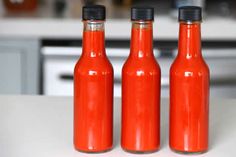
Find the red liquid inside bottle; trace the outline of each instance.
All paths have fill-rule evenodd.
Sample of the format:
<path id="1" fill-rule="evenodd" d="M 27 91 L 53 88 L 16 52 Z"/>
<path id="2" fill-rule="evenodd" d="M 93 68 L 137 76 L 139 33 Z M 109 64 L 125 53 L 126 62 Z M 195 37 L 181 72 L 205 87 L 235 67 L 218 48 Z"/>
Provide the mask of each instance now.
<path id="1" fill-rule="evenodd" d="M 105 52 L 104 35 L 104 21 L 88 21 L 84 21 L 83 46 L 83 50 L 82 55 L 75 67 L 74 72 L 74 145 L 77 150 L 85 152 L 101 152 L 106 151 L 112 148 L 113 134 L 113 69 L 107 57 Z"/>
<path id="2" fill-rule="evenodd" d="M 160 81 L 161 71 L 159 66 L 155 59 L 153 52 L 153 40 L 152 21 L 133 21 L 132 28 L 131 47 L 130 54 L 122 69 L 122 131 L 121 144 L 123 149 L 127 151 L 135 153 L 139 153 L 152 152 L 158 150 L 160 146 Z"/>
<path id="3" fill-rule="evenodd" d="M 188 22 L 180 21 L 179 47 L 179 51 L 177 57 L 171 67 L 170 72 L 170 148 L 175 151 L 179 152 L 190 153 L 201 153 L 207 151 L 208 147 L 208 127 L 209 119 L 208 121 L 209 113 L 209 71 L 208 67 L 203 58 L 201 52 L 201 38 L 200 21 Z"/>

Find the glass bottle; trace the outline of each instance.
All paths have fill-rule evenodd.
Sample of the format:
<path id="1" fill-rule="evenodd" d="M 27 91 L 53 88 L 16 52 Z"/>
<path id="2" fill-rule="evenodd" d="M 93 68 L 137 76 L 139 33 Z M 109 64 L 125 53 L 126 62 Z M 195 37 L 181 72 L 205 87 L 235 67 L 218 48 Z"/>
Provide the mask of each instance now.
<path id="1" fill-rule="evenodd" d="M 179 152 L 188 153 L 201 153 L 207 151 L 208 147 L 208 137 L 209 97 L 209 71 L 208 67 L 203 58 L 201 52 L 201 28 L 200 30 L 202 16 L 201 15 L 201 8 L 199 7 L 187 6 L 189 7 L 180 7 L 179 12 L 180 30 L 179 37 L 178 54 L 170 69 L 170 139 L 170 148 L 175 151 Z"/>
<path id="2" fill-rule="evenodd" d="M 152 28 L 154 17 L 154 12 L 153 8 L 132 8 L 131 12 L 132 28 L 131 47 L 129 56 L 123 67 L 122 72 L 122 127 L 121 144 L 123 149 L 130 152 L 137 153 L 141 153 L 152 152 L 158 150 L 160 146 L 160 83 L 161 71 L 159 65 L 156 61 L 153 52 L 153 28 Z"/>
<path id="3" fill-rule="evenodd" d="M 105 52 L 104 31 L 105 10 L 105 6 L 95 5 L 83 7 L 83 19 L 84 25 L 82 54 L 74 69 L 74 143 L 75 149 L 85 152 L 101 152 L 106 151 L 112 148 L 113 134 L 113 70 L 112 66 L 107 57 Z"/>

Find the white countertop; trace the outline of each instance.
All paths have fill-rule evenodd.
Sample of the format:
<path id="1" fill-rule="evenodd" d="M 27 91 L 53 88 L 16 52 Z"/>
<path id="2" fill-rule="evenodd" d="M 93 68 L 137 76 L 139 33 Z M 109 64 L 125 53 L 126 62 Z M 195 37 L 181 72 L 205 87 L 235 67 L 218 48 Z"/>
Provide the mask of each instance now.
<path id="1" fill-rule="evenodd" d="M 82 36 L 83 25 L 82 24 L 81 19 L 71 18 L 26 18 L 2 17 L 0 20 L 0 37 L 9 37 L 42 38 L 72 38 L 80 39 Z M 236 40 L 236 19 L 231 18 L 219 17 L 206 17 L 202 25 L 202 38 L 206 40 Z M 154 38 L 157 39 L 167 40 L 170 39 L 175 40 L 178 36 L 178 30 L 179 28 L 177 20 L 167 15 L 161 15 L 156 17 L 155 16 L 154 31 Z M 129 19 L 107 19 L 106 24 L 106 39 L 130 39 L 130 29 L 131 25 Z"/>
<path id="2" fill-rule="evenodd" d="M 125 152 L 121 149 L 119 142 L 120 118 L 120 110 L 121 104 L 120 98 L 115 98 L 114 111 L 115 122 L 114 125 L 114 148 L 110 151 L 106 153 L 96 154 L 86 154 L 78 152 L 73 148 L 73 124 L 73 102 L 71 97 L 56 97 L 34 96 L 0 96 L 0 157 L 91 157 L 119 157 L 141 157 L 183 157 L 184 155 L 177 154 L 171 151 L 168 146 L 168 99 L 162 99 L 161 110 L 162 117 L 161 124 L 161 149 L 157 152 L 151 154 L 141 155 L 136 155 Z M 207 153 L 200 155 L 196 155 L 199 157 L 234 157 L 236 154 L 235 144 L 236 138 L 236 100 L 224 99 L 212 99 L 210 102 L 210 149 Z"/>

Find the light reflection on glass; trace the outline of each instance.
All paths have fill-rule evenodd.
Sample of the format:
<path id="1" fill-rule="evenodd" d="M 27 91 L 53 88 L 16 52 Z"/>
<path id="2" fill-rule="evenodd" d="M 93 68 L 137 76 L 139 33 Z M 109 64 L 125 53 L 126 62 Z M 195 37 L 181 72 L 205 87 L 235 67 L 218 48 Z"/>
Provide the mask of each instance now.
<path id="1" fill-rule="evenodd" d="M 136 72 L 137 76 L 141 76 L 144 75 L 144 71 L 140 70 Z"/>
<path id="2" fill-rule="evenodd" d="M 185 77 L 189 77 L 193 76 L 193 72 L 185 72 L 184 75 Z"/>
<path id="3" fill-rule="evenodd" d="M 89 73 L 89 75 L 97 75 L 97 71 L 90 70 Z"/>

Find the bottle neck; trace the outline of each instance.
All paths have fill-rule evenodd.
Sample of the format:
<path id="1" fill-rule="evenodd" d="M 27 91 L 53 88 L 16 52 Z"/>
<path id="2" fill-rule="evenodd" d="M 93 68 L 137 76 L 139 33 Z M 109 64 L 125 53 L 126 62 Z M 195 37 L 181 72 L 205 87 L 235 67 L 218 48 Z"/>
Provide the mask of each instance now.
<path id="1" fill-rule="evenodd" d="M 131 51 L 130 55 L 132 56 L 139 57 L 139 58 L 153 56 L 153 27 L 152 29 L 153 22 L 151 21 L 132 21 L 132 25 L 131 42 Z"/>
<path id="2" fill-rule="evenodd" d="M 104 21 L 84 21 L 83 41 L 82 48 L 83 46 L 83 51 L 82 55 L 90 57 L 96 57 L 103 56 L 105 55 L 105 51 L 104 26 Z"/>
<path id="3" fill-rule="evenodd" d="M 201 57 L 201 23 L 199 22 L 189 23 L 185 22 L 181 22 L 180 25 L 179 41 L 179 45 L 178 47 L 179 51 L 179 55 L 189 59 L 199 57 Z"/>

